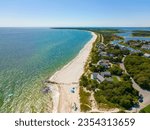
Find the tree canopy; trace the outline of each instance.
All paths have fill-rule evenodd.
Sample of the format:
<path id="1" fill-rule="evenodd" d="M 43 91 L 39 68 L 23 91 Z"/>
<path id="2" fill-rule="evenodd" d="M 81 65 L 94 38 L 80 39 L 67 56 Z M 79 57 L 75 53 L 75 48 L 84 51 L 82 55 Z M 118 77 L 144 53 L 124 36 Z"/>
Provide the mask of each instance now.
<path id="1" fill-rule="evenodd" d="M 145 89 L 150 90 L 150 59 L 136 55 L 130 55 L 126 57 L 125 60 L 125 66 L 128 72 L 133 78 L 135 81 L 136 82 L 140 85 L 141 88 Z"/>

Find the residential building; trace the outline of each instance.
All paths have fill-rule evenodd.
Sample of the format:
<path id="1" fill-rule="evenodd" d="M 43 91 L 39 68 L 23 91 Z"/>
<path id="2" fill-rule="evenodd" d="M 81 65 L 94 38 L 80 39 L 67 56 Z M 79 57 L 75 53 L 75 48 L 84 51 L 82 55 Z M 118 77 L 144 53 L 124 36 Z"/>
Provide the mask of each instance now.
<path id="1" fill-rule="evenodd" d="M 106 77 L 111 77 L 111 73 L 108 71 L 104 71 L 106 72 L 101 72 L 101 76 L 105 78 Z"/>
<path id="2" fill-rule="evenodd" d="M 100 83 L 104 81 L 105 80 L 104 77 L 103 77 L 98 73 L 92 73 L 91 75 L 91 79 L 94 80 L 96 80 Z"/>
<path id="3" fill-rule="evenodd" d="M 103 59 L 99 61 L 98 61 L 97 65 L 99 65 L 103 66 L 107 69 L 110 68 L 110 64 L 109 60 L 105 60 Z"/>
<path id="4" fill-rule="evenodd" d="M 150 50 L 150 44 L 144 44 L 141 48 L 146 50 Z"/>

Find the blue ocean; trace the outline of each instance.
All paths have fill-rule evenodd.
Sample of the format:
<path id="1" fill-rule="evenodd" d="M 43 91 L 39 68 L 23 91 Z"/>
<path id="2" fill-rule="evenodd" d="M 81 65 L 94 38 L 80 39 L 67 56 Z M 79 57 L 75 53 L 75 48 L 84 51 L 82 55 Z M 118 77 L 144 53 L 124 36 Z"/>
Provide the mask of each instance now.
<path id="1" fill-rule="evenodd" d="M 83 47 L 92 37 L 91 33 L 85 31 L 73 30 L 61 29 L 39 28 L 0 28 L 0 112 L 51 112 L 52 103 L 50 94 L 44 94 L 40 92 L 43 86 L 43 81 L 45 80 L 75 57 Z"/>

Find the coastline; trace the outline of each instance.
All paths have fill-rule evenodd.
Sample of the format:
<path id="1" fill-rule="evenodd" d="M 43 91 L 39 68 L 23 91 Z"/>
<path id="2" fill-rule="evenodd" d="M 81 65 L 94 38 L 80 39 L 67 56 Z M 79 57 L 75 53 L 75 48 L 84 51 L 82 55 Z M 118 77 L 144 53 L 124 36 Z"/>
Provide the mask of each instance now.
<path id="1" fill-rule="evenodd" d="M 90 32 L 92 35 L 92 37 L 85 45 L 80 51 L 77 56 L 61 69 L 55 73 L 49 78 L 49 82 L 52 82 L 47 85 L 50 87 L 52 95 L 53 107 L 53 108 L 52 112 L 55 113 L 61 112 L 62 113 L 67 113 L 72 112 L 70 113 L 76 112 L 80 112 L 79 92 L 79 80 L 81 76 L 84 72 L 84 67 L 90 53 L 92 48 L 93 44 L 97 38 L 97 36 L 94 32 Z M 73 90 L 75 92 L 72 92 L 72 88 Z"/>

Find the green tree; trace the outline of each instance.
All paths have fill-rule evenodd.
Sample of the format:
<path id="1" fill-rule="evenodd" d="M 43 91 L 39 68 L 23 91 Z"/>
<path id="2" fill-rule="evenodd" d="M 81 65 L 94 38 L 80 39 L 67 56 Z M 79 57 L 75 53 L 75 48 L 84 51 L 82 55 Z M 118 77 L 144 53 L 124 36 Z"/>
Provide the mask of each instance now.
<path id="1" fill-rule="evenodd" d="M 122 70 L 118 65 L 114 65 L 112 66 L 114 67 L 110 68 L 110 72 L 115 75 L 121 76 L 122 74 Z"/>
<path id="2" fill-rule="evenodd" d="M 130 76 L 128 74 L 124 74 L 120 77 L 122 77 L 124 81 L 129 81 L 130 80 Z"/>
<path id="3" fill-rule="evenodd" d="M 88 78 L 86 76 L 82 75 L 80 79 L 80 83 L 79 81 L 80 86 L 82 86 L 86 87 L 88 84 Z"/>
<path id="4" fill-rule="evenodd" d="M 139 84 L 141 88 L 145 89 L 150 90 L 150 59 L 136 55 L 130 55 L 126 57 L 124 62 L 125 64 L 125 66 L 128 72 L 133 78 L 135 81 L 135 82 Z"/>
<path id="5" fill-rule="evenodd" d="M 122 98 L 120 101 L 120 105 L 127 109 L 131 108 L 132 106 L 131 102 L 130 101 L 130 100 L 125 99 L 127 98 Z"/>

